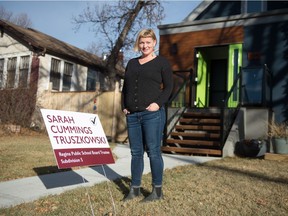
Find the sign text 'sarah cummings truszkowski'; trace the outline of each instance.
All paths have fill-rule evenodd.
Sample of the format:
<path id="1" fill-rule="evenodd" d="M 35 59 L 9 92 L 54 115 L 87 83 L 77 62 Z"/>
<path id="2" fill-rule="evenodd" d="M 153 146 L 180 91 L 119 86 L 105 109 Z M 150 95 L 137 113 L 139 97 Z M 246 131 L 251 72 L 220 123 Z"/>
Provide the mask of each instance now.
<path id="1" fill-rule="evenodd" d="M 89 113 L 85 113 L 66 111 L 43 109 L 41 111 L 55 156 L 59 168 L 69 168 L 77 166 L 86 166 L 115 163 L 110 147 L 100 121 L 98 115 Z"/>

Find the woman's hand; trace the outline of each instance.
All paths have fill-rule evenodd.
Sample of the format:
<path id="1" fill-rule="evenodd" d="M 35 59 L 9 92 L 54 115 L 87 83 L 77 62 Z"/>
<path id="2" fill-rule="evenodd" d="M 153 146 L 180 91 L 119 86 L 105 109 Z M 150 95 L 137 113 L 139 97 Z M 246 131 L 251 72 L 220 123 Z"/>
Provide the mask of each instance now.
<path id="1" fill-rule="evenodd" d="M 159 107 L 157 103 L 154 102 L 150 104 L 146 109 L 146 110 L 151 111 L 155 111 L 159 110 L 160 107 Z"/>
<path id="2" fill-rule="evenodd" d="M 125 115 L 129 114 L 130 112 L 126 109 L 124 109 L 123 112 Z"/>

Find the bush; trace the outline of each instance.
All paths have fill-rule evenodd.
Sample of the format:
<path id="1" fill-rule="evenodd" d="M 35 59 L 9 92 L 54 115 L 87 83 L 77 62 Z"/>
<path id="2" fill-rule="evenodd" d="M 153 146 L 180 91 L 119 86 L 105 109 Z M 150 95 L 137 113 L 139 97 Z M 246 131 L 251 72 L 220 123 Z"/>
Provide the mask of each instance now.
<path id="1" fill-rule="evenodd" d="M 269 124 L 269 129 L 268 136 L 271 138 L 288 138 L 288 126 L 287 122 L 279 123 L 273 122 Z"/>
<path id="2" fill-rule="evenodd" d="M 30 88 L 26 89 L 9 89 L 1 90 L 0 99 L 1 103 L 0 110 L 0 123 L 5 125 L 8 124 L 14 124 L 26 127 L 29 127 L 31 122 L 31 118 L 34 112 L 36 104 L 36 92 L 33 88 Z"/>

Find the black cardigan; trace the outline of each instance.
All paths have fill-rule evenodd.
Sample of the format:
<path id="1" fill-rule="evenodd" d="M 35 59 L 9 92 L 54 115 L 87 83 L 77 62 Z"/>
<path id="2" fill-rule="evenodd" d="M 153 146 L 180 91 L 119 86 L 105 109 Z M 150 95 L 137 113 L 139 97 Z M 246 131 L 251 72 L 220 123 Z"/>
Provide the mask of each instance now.
<path id="1" fill-rule="evenodd" d="M 153 102 L 157 103 L 160 107 L 167 102 L 171 94 L 173 87 L 173 75 L 171 67 L 167 59 L 161 56 L 157 56 L 157 57 L 150 61 L 143 64 L 139 64 L 139 58 L 134 58 L 129 61 L 127 65 L 125 74 L 123 90 L 122 91 L 122 110 L 126 108 L 126 109 L 132 113 L 135 112 L 143 111 Z"/>

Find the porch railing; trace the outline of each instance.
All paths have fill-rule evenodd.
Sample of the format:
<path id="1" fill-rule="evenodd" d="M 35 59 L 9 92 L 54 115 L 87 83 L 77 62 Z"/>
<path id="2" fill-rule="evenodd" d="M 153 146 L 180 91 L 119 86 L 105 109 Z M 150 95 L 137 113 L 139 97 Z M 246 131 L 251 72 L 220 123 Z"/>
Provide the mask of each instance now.
<path id="1" fill-rule="evenodd" d="M 241 79 L 241 69 L 239 73 L 238 73 L 230 90 L 223 101 L 223 105 L 221 108 L 221 131 L 220 135 L 221 143 L 222 147 L 223 147 L 228 136 L 230 130 L 236 117 L 241 105 L 239 101 L 240 95 L 239 90 L 241 86 L 240 77 Z M 234 102 L 233 107 L 229 107 L 228 104 L 229 100 Z"/>
<path id="2" fill-rule="evenodd" d="M 240 108 L 243 106 L 256 105 L 254 104 L 245 103 L 243 93 L 247 93 L 246 85 L 243 84 L 243 69 L 246 69 L 240 67 L 239 73 L 238 73 L 230 90 L 223 101 L 223 105 L 221 109 L 221 142 L 223 146 L 227 138 Z M 269 69 L 265 63 L 263 70 L 263 75 L 261 85 L 261 103 L 256 104 L 259 106 L 264 107 L 271 109 L 272 101 L 272 75 Z M 228 104 L 233 105 L 233 108 Z"/>
<path id="3" fill-rule="evenodd" d="M 178 120 L 185 111 L 187 107 L 191 107 L 194 105 L 192 103 L 195 99 L 193 94 L 195 90 L 196 86 L 194 80 L 194 74 L 192 69 L 188 70 L 184 70 L 174 71 L 174 78 L 179 81 L 175 86 L 174 92 L 166 106 L 167 121 L 166 124 L 163 141 L 165 142 L 167 138 L 173 129 Z M 228 136 L 231 128 L 234 122 L 239 110 L 243 104 L 243 97 L 242 92 L 246 91 L 245 87 L 242 83 L 242 72 L 243 68 L 240 68 L 239 72 L 235 78 L 232 86 L 223 101 L 222 107 L 220 108 L 221 112 L 221 143 L 223 147 Z M 262 102 L 261 106 L 271 106 L 272 100 L 271 84 L 272 77 L 267 65 L 264 65 L 263 77 L 262 84 Z M 189 97 L 187 94 L 189 91 Z"/>
<path id="4" fill-rule="evenodd" d="M 177 83 L 174 83 L 174 88 L 173 93 L 165 107 L 166 111 L 166 119 L 167 117 L 166 125 L 164 130 L 164 134 L 163 141 L 165 142 L 168 136 L 174 127 L 181 115 L 185 110 L 187 106 L 190 106 L 192 100 L 191 95 L 191 91 L 193 83 L 193 71 L 194 70 L 191 69 L 187 70 L 181 70 L 173 71 L 174 81 Z M 188 99 L 187 95 L 187 91 L 189 91 L 190 95 Z"/>

